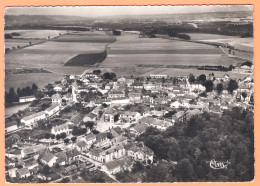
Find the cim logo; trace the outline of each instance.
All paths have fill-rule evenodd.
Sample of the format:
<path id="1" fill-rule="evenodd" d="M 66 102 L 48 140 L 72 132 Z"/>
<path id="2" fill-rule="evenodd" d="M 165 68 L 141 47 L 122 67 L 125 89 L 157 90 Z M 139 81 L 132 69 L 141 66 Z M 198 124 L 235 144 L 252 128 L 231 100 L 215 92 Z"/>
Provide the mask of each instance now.
<path id="1" fill-rule="evenodd" d="M 230 161 L 222 162 L 224 161 L 215 161 L 214 159 L 209 162 L 211 168 L 214 169 L 227 169 L 227 166 L 232 163 L 228 162 Z"/>

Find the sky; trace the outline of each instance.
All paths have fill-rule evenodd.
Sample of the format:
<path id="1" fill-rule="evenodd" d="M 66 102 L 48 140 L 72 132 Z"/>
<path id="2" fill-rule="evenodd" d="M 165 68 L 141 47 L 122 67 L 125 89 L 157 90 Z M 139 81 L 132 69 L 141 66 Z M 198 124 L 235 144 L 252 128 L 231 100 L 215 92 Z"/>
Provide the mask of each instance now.
<path id="1" fill-rule="evenodd" d="M 101 6 L 69 7 L 62 6 L 60 7 L 9 7 L 5 8 L 6 15 L 20 15 L 24 14 L 31 15 L 64 15 L 79 16 L 86 17 L 105 16 L 128 15 L 136 15 L 159 14 L 172 14 L 189 13 L 212 12 L 236 11 L 242 11 L 253 10 L 253 7 L 249 5 L 230 5 L 222 6 L 218 5 L 202 6 L 195 5 L 191 6 Z"/>

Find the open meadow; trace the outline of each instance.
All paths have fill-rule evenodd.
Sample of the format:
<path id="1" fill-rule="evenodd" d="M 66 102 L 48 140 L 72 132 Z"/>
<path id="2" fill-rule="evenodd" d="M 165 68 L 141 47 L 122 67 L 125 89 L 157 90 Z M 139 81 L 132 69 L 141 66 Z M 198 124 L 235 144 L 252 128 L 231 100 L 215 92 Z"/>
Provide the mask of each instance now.
<path id="1" fill-rule="evenodd" d="M 68 32 L 64 30 L 6 30 L 3 32 L 9 34 L 13 33 L 17 33 L 20 35 L 14 36 L 13 37 L 13 38 L 34 39 L 47 39 L 49 37 L 51 38 L 59 36 L 60 34 L 64 34 Z"/>
<path id="2" fill-rule="evenodd" d="M 234 49 L 245 51 L 252 53 L 253 53 L 254 45 L 253 37 L 243 38 L 242 38 L 238 36 L 229 36 L 213 34 L 192 33 L 191 33 L 187 33 L 191 38 L 191 40 L 202 41 L 210 43 L 218 43 L 229 44 L 229 45 L 234 47 Z M 252 59 L 253 58 L 253 54 L 251 54 Z"/>
<path id="3" fill-rule="evenodd" d="M 174 40 L 170 40 L 158 38 L 141 38 L 137 35 L 124 33 L 122 36 L 118 36 L 117 41 L 109 45 L 108 50 L 108 56 L 105 61 L 100 65 L 103 67 L 123 66 L 148 65 L 188 65 L 219 65 L 226 66 L 233 65 L 235 66 L 241 60 L 229 58 L 219 47 L 204 44 L 189 42 Z"/>
<path id="4" fill-rule="evenodd" d="M 62 78 L 62 75 L 69 74 L 80 74 L 87 69 L 80 66 L 64 66 L 64 64 L 72 58 L 80 54 L 97 53 L 103 52 L 105 50 L 105 46 L 110 42 L 76 42 L 77 39 L 74 39 L 69 42 L 67 41 L 65 42 L 53 40 L 42 43 L 13 51 L 5 55 L 5 69 L 26 68 L 43 68 L 48 70 L 54 73 L 22 74 L 14 74 L 10 73 L 6 74 L 6 82 L 5 86 L 7 90 L 11 86 L 18 88 L 19 87 L 21 88 L 31 83 L 29 82 L 34 82 L 40 87 L 44 84 L 50 83 Z M 87 35 L 84 37 L 90 37 L 94 34 L 91 32 L 81 32 L 81 35 Z M 106 36 L 104 32 L 98 34 L 102 38 L 106 37 L 110 38 L 110 36 Z M 74 34 L 73 37 L 78 38 L 78 34 Z"/>

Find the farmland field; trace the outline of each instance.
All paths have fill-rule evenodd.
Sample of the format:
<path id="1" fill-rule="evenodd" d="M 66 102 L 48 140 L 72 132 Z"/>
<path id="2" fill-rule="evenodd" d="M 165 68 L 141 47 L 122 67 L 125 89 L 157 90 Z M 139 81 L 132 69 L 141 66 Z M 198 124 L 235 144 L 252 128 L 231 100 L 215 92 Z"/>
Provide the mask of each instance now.
<path id="1" fill-rule="evenodd" d="M 15 47 L 17 50 L 18 46 L 22 47 L 31 45 L 29 43 L 30 41 L 32 45 L 39 43 L 44 41 L 45 40 L 37 39 L 5 39 L 5 48 L 13 49 L 11 48 Z"/>
<path id="2" fill-rule="evenodd" d="M 125 66 L 129 67 L 141 64 L 144 65 L 186 65 L 221 65 L 225 66 L 234 65 L 243 60 L 228 58 L 226 54 L 218 47 L 204 44 L 189 42 L 180 41 L 174 40 L 169 40 L 157 38 L 141 38 L 137 35 L 128 34 L 124 34 L 121 36 L 117 37 L 117 41 L 109 45 L 108 50 L 108 56 L 106 60 L 101 64 L 102 67 Z"/>
<path id="3" fill-rule="evenodd" d="M 213 46 L 204 44 L 156 38 L 141 38 L 137 35 L 124 33 L 120 36 L 115 37 L 107 35 L 103 32 L 94 31 L 96 32 L 83 32 L 66 34 L 54 40 L 38 44 L 14 51 L 5 55 L 5 68 L 10 69 L 26 67 L 29 68 L 43 68 L 51 71 L 52 73 L 13 74 L 11 73 L 6 74 L 6 79 L 5 86 L 7 90 L 12 86 L 15 88 L 29 86 L 34 82 L 41 88 L 45 85 L 61 79 L 63 74 L 80 74 L 87 69 L 91 71 L 95 67 L 67 66 L 63 66 L 69 60 L 81 54 L 95 54 L 103 52 L 107 48 L 108 57 L 95 68 L 100 68 L 102 72 L 112 71 L 120 75 L 140 75 L 158 72 L 164 72 L 170 75 L 189 72 L 189 69 L 179 69 L 149 66 L 150 65 L 225 65 L 223 66 L 235 65 L 245 61 L 235 58 L 229 58 L 220 48 Z M 194 70 L 194 73 L 209 73 L 206 71 L 200 71 Z M 136 67 L 139 65 L 146 65 L 149 67 Z M 222 74 L 222 72 L 213 72 L 216 74 Z"/>
<path id="4" fill-rule="evenodd" d="M 63 74 L 80 74 L 88 68 L 64 66 L 64 64 L 72 58 L 80 54 L 97 53 L 103 52 L 106 45 L 110 42 L 75 42 L 76 39 L 69 42 L 63 42 L 54 40 L 31 46 L 21 49 L 13 51 L 5 55 L 5 69 L 26 68 L 42 68 L 47 69 L 55 73 L 52 74 L 48 73 L 48 74 L 41 73 L 35 74 L 32 73 L 28 74 L 18 74 L 20 75 L 10 73 L 6 74 L 6 82 L 5 86 L 7 89 L 11 86 L 16 87 L 23 87 L 34 82 L 41 87 L 49 82 L 53 82 L 58 79 L 61 79 Z M 101 38 L 110 37 L 105 35 L 105 33 L 97 34 L 95 35 L 100 35 Z M 79 34 L 83 35 L 86 33 L 87 37 L 91 37 L 88 32 L 82 32 Z M 74 37 L 78 39 L 78 34 L 75 34 Z"/>
<path id="5" fill-rule="evenodd" d="M 59 34 L 64 34 L 68 32 L 64 30 L 5 30 L 4 33 L 15 33 L 13 32 L 20 34 L 20 36 L 13 36 L 13 38 L 17 38 L 30 39 L 47 39 L 49 35 L 50 39 L 51 38 L 59 36 Z"/>
<path id="6" fill-rule="evenodd" d="M 191 33 L 187 33 L 191 38 L 191 40 L 204 41 L 204 42 L 221 43 L 226 43 L 230 45 L 234 46 L 235 49 L 248 51 L 249 52 L 253 52 L 254 43 L 252 37 L 244 38 L 242 38 L 238 36 L 229 36 L 213 34 L 207 34 Z"/>
<path id="7" fill-rule="evenodd" d="M 63 35 L 54 41 L 67 42 L 83 42 L 100 43 L 110 43 L 116 41 L 116 38 L 113 36 L 104 35 L 106 34 L 103 32 L 87 32 L 83 33 L 73 33 L 65 35 Z"/>

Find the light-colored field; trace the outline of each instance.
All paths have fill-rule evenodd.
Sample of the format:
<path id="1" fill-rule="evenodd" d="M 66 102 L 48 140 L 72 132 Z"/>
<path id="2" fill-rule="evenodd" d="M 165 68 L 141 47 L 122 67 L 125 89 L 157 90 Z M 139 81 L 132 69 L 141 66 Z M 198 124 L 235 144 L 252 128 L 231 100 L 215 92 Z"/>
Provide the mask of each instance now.
<path id="1" fill-rule="evenodd" d="M 47 42 L 18 50 L 8 54 L 5 57 L 6 67 L 7 69 L 21 67 L 34 67 L 50 69 L 60 67 L 61 72 L 64 65 L 68 60 L 77 55 L 83 53 L 91 53 L 100 52 L 104 51 L 106 43 L 88 43 L 66 42 L 61 42 L 49 41 Z"/>
<path id="2" fill-rule="evenodd" d="M 222 65 L 224 66 L 235 65 L 241 60 L 229 58 L 224 55 L 218 54 L 205 54 L 207 55 L 201 54 L 122 54 L 114 55 L 110 54 L 112 55 L 108 55 L 107 59 L 100 65 L 104 67 L 123 66 L 134 66 L 139 64 L 146 65 L 195 65 L 193 66 L 200 65 Z"/>
<path id="3" fill-rule="evenodd" d="M 191 40 L 195 40 L 207 42 L 216 43 L 225 43 L 235 47 L 235 49 L 249 51 L 249 52 L 253 52 L 254 44 L 253 38 L 251 37 L 246 38 L 242 38 L 238 36 L 230 36 L 211 34 L 206 34 L 190 33 L 186 33 L 191 36 Z"/>
<path id="4" fill-rule="evenodd" d="M 19 36 L 13 36 L 13 38 L 23 38 L 28 39 L 32 38 L 43 39 L 47 39 L 49 35 L 50 39 L 51 38 L 59 36 L 59 34 L 64 34 L 68 32 L 64 30 L 6 30 L 3 32 L 8 33 L 14 33 L 12 32 L 18 33 L 21 35 Z"/>
<path id="5" fill-rule="evenodd" d="M 7 118 L 21 110 L 24 110 L 29 107 L 30 103 L 26 103 L 26 104 L 15 105 L 8 107 L 5 108 L 5 118 Z"/>
<path id="6" fill-rule="evenodd" d="M 30 41 L 32 45 L 38 43 L 42 42 L 45 40 L 37 39 L 36 40 L 34 39 L 35 40 L 27 39 L 29 40 L 25 39 L 27 40 L 21 39 L 5 39 L 5 48 L 13 49 L 11 48 L 15 47 L 16 50 L 18 47 L 18 46 L 22 47 L 31 45 L 29 43 Z"/>
<path id="7" fill-rule="evenodd" d="M 53 74 L 49 73 L 45 74 L 44 73 L 32 74 L 31 73 L 25 74 L 14 74 L 8 73 L 6 76 L 6 81 L 5 86 L 7 90 L 10 87 L 21 88 L 30 85 L 34 82 L 39 86 L 42 87 L 50 82 L 53 82 L 58 79 L 61 79 L 62 74 L 80 74 L 86 70 L 86 67 L 75 67 L 63 66 L 68 60 L 79 54 L 102 52 L 104 51 L 105 47 L 108 43 L 104 42 L 93 43 L 89 42 L 65 42 L 47 41 L 47 42 L 17 50 L 16 50 L 5 55 L 5 68 L 8 69 L 20 68 L 24 67 L 29 68 L 43 68 L 54 72 Z M 80 34 L 84 36 L 84 33 L 90 37 L 89 32 L 81 32 Z M 78 39 L 78 34 L 75 34 L 74 37 Z M 104 37 L 104 32 L 99 36 Z"/>
<path id="8" fill-rule="evenodd" d="M 129 34 L 126 33 L 121 36 L 117 37 L 117 41 L 109 45 L 108 58 L 100 65 L 104 67 L 125 66 L 129 67 L 141 64 L 146 65 L 212 65 L 222 65 L 224 66 L 235 65 L 242 60 L 228 58 L 219 47 L 204 44 L 174 40 L 163 39 L 159 38 L 141 38 L 137 35 Z"/>
<path id="9" fill-rule="evenodd" d="M 62 79 L 64 77 L 60 75 L 52 73 L 29 73 L 27 74 L 7 74 L 5 77 L 5 89 L 8 91 L 10 87 L 16 88 L 15 89 L 15 90 L 18 88 L 23 88 L 27 86 L 29 86 L 31 87 L 33 83 L 36 83 L 39 88 L 42 88 L 49 83 L 54 83 L 54 82 Z"/>

